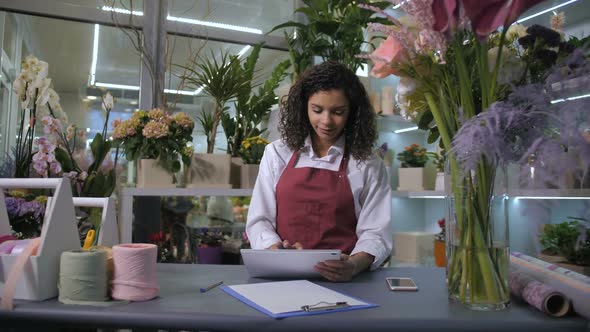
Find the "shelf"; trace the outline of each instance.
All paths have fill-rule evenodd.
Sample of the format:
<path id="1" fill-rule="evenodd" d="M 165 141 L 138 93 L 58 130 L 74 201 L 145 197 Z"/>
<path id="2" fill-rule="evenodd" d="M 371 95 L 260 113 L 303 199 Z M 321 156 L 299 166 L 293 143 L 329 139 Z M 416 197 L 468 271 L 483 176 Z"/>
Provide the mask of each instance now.
<path id="1" fill-rule="evenodd" d="M 567 190 L 555 189 L 534 189 L 530 190 L 514 189 L 509 191 L 509 198 L 518 199 L 545 199 L 568 200 L 590 199 L 590 189 L 571 189 Z M 425 191 L 392 191 L 392 198 L 410 198 L 433 199 L 442 199 L 446 196 L 444 191 L 435 191 L 427 190 Z"/>
<path id="2" fill-rule="evenodd" d="M 550 199 L 569 200 L 590 199 L 590 189 L 528 189 L 526 190 L 521 189 L 517 190 L 509 190 L 510 198 L 521 199 Z"/>
<path id="3" fill-rule="evenodd" d="M 416 198 L 437 199 L 444 199 L 445 197 L 445 192 L 443 191 L 426 190 L 424 191 L 392 191 L 392 197 L 395 198 Z"/>
<path id="4" fill-rule="evenodd" d="M 251 196 L 253 189 L 231 189 L 209 188 L 123 188 L 121 192 L 123 196 Z"/>
<path id="5" fill-rule="evenodd" d="M 377 121 L 391 122 L 398 123 L 409 124 L 413 123 L 411 121 L 406 119 L 400 115 L 396 114 L 391 114 L 393 115 L 381 115 L 377 116 Z"/>

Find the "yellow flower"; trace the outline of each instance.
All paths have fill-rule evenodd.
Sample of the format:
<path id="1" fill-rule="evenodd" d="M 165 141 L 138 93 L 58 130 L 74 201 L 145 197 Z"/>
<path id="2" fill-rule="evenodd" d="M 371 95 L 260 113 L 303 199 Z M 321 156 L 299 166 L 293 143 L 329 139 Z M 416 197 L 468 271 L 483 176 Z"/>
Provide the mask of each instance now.
<path id="1" fill-rule="evenodd" d="M 16 190 L 14 190 L 9 192 L 9 195 L 16 198 L 24 198 L 25 194 L 24 192 Z"/>

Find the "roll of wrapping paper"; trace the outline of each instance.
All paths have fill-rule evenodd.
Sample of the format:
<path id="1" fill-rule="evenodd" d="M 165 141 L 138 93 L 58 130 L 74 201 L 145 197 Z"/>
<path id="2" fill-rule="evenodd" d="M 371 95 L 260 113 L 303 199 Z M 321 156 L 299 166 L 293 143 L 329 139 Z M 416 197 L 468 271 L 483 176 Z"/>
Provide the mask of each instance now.
<path id="1" fill-rule="evenodd" d="M 536 280 L 527 274 L 522 272 L 515 268 L 511 268 L 510 277 L 510 287 L 513 295 L 517 296 L 536 308 L 553 317 L 561 317 L 567 314 L 570 309 L 570 303 L 568 298 L 567 298 L 561 293 L 549 286 Z"/>
<path id="2" fill-rule="evenodd" d="M 590 285 L 590 277 L 568 269 L 562 267 L 552 263 L 546 262 L 542 260 L 523 254 L 519 252 L 512 252 L 511 255 L 520 259 L 531 263 L 537 265 L 541 266 L 549 270 L 568 276 L 568 277 L 585 283 Z"/>
<path id="3" fill-rule="evenodd" d="M 566 271 L 557 272 L 546 265 L 551 265 L 523 254 L 515 252 L 511 254 L 510 259 L 511 266 L 541 282 L 553 288 L 566 296 L 571 302 L 573 310 L 579 315 L 587 319 L 590 319 L 590 284 L 583 282 L 584 278 L 577 277 L 573 278 L 574 273 L 565 273 Z"/>

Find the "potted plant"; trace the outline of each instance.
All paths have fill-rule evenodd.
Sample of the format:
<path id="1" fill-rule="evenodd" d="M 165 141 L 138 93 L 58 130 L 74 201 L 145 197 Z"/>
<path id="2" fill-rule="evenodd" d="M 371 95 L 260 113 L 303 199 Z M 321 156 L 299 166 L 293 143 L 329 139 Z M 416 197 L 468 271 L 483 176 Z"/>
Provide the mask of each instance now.
<path id="1" fill-rule="evenodd" d="M 223 250 L 222 245 L 225 238 L 221 231 L 201 230 L 197 235 L 198 242 L 196 250 L 197 252 L 197 259 L 199 264 L 221 264 L 222 260 Z"/>
<path id="2" fill-rule="evenodd" d="M 240 157 L 240 150 L 243 139 L 247 137 L 257 136 L 264 132 L 266 128 L 260 128 L 261 123 L 267 118 L 272 106 L 277 103 L 277 97 L 274 91 L 286 75 L 286 71 L 290 65 L 288 60 L 281 62 L 276 66 L 268 79 L 262 84 L 257 83 L 258 78 L 255 74 L 255 67 L 258 60 L 262 44 L 258 44 L 252 50 L 250 54 L 245 60 L 242 67 L 243 76 L 248 83 L 242 87 L 238 93 L 235 104 L 235 115 L 232 116 L 227 113 L 223 113 L 221 117 L 221 123 L 227 139 L 227 153 L 231 155 L 232 159 L 231 182 L 234 188 L 240 187 L 240 180 L 241 166 L 243 162 Z M 253 91 L 258 87 L 257 94 Z"/>
<path id="3" fill-rule="evenodd" d="M 445 223 L 445 218 L 443 218 L 439 220 L 438 219 L 437 223 L 441 230 L 439 233 L 435 234 L 434 253 L 435 263 L 437 267 L 446 267 L 446 247 L 445 249 L 446 244 Z"/>
<path id="4" fill-rule="evenodd" d="M 439 191 L 444 191 L 445 189 L 444 171 L 445 165 L 445 155 L 443 149 L 440 153 L 432 152 L 427 152 L 434 164 L 436 168 L 437 174 L 436 172 L 436 177 L 434 190 Z"/>
<path id="5" fill-rule="evenodd" d="M 265 138 L 258 136 L 253 136 L 243 140 L 240 150 L 240 154 L 244 162 L 242 166 L 241 181 L 241 188 L 253 188 L 258 174 L 260 161 L 264 153 L 265 146 L 270 143 Z"/>
<path id="6" fill-rule="evenodd" d="M 332 60 L 342 63 L 355 72 L 366 60 L 357 56 L 365 42 L 364 27 L 369 23 L 386 23 L 384 18 L 373 16 L 373 12 L 359 5 L 370 5 L 375 8 L 384 9 L 392 4 L 388 2 L 371 2 L 367 0 L 303 0 L 304 5 L 294 12 L 305 15 L 305 23 L 291 21 L 275 26 L 269 33 L 276 30 L 293 27 L 296 29 L 296 36 L 289 36 L 286 32 L 284 37 L 288 40 L 290 58 L 293 69 L 293 81 L 306 69 L 312 65 L 314 56 L 318 56 L 324 61 Z"/>
<path id="7" fill-rule="evenodd" d="M 556 224 L 545 224 L 539 240 L 544 250 L 537 256 L 544 260 L 585 275 L 590 275 L 590 226 L 587 219 L 582 218 L 568 217 L 572 220 Z"/>
<path id="8" fill-rule="evenodd" d="M 426 177 L 424 170 L 424 167 L 429 158 L 425 148 L 422 147 L 418 144 L 413 144 L 408 146 L 401 152 L 397 154 L 397 159 L 402 163 L 398 171 L 399 179 L 398 190 L 402 190 L 409 191 L 413 190 L 420 191 L 425 189 Z"/>
<path id="9" fill-rule="evenodd" d="M 210 125 L 206 133 L 207 139 L 207 153 L 212 154 L 214 151 L 218 126 L 223 113 L 227 110 L 226 103 L 232 99 L 236 98 L 242 89 L 249 87 L 250 79 L 245 75 L 242 67 L 240 58 L 236 55 L 230 55 L 226 52 L 220 51 L 219 56 L 212 51 L 208 58 L 203 58 L 199 57 L 191 62 L 193 67 L 180 66 L 187 70 L 188 74 L 183 76 L 189 86 L 191 86 L 195 89 L 201 89 L 207 94 L 213 98 L 215 102 L 215 107 L 210 120 Z"/>
<path id="10" fill-rule="evenodd" d="M 117 120 L 113 121 L 113 131 L 114 144 L 120 144 L 128 161 L 138 161 L 137 188 L 163 188 L 175 186 L 176 178 L 174 174 L 181 169 L 181 161 L 186 165 L 190 165 L 193 148 L 187 145 L 192 141 L 192 132 L 195 124 L 185 113 L 179 112 L 172 115 L 160 109 L 156 108 L 149 111 L 140 110 L 134 113 L 130 119 L 123 121 Z"/>

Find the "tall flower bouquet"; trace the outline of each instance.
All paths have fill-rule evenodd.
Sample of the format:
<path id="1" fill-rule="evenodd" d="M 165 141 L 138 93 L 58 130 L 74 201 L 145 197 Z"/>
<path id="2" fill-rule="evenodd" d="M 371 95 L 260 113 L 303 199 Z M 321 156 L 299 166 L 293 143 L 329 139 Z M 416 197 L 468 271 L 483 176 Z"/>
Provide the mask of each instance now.
<path id="1" fill-rule="evenodd" d="M 480 0 L 414 0 L 402 2 L 401 7 L 411 18 L 396 19 L 375 7 L 366 7 L 386 16 L 392 25 L 371 24 L 371 29 L 385 34 L 386 38 L 372 54 L 366 56 L 375 62 L 371 74 L 377 77 L 396 75 L 401 77 L 397 100 L 405 114 L 417 123 L 420 128 L 430 131 L 429 142 L 433 143 L 440 138 L 440 146 L 448 152 L 447 159 L 452 194 L 450 201 L 452 214 L 447 220 L 447 264 L 449 296 L 475 309 L 502 309 L 509 305 L 508 270 L 508 238 L 507 219 L 504 213 L 497 214 L 493 208 L 498 197 L 501 206 L 504 198 L 495 187 L 497 160 L 489 157 L 501 148 L 510 150 L 510 146 L 497 146 L 486 154 L 472 149 L 467 157 L 464 150 L 454 149 L 453 140 L 461 140 L 460 128 L 468 121 L 474 126 L 497 128 L 501 125 L 490 116 L 485 123 L 481 118 L 495 101 L 506 99 L 515 86 L 533 82 L 543 77 L 546 71 L 559 59 L 572 52 L 571 46 L 558 39 L 545 38 L 535 31 L 538 27 L 528 29 L 514 23 L 521 13 L 541 1 L 535 0 L 490 1 Z"/>
<path id="2" fill-rule="evenodd" d="M 192 142 L 192 133 L 194 126 L 193 120 L 183 112 L 177 112 L 172 115 L 161 109 L 157 108 L 148 111 L 140 110 L 134 113 L 130 119 L 123 121 L 117 120 L 113 122 L 114 131 L 113 136 L 116 144 L 120 144 L 128 160 L 133 161 L 140 159 L 158 159 L 163 168 L 172 173 L 178 172 L 180 168 L 180 160 L 186 165 L 190 165 L 193 149 L 188 144 Z"/>

